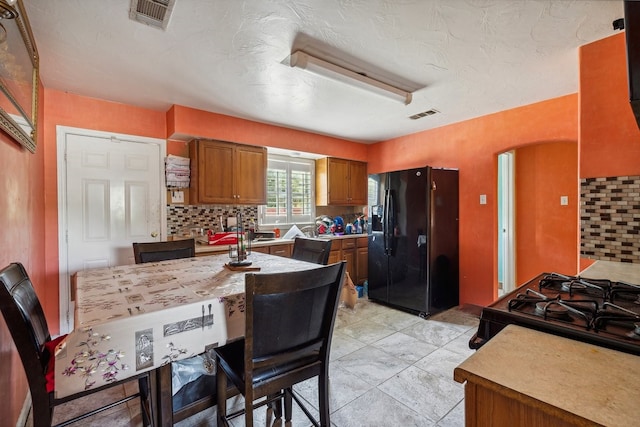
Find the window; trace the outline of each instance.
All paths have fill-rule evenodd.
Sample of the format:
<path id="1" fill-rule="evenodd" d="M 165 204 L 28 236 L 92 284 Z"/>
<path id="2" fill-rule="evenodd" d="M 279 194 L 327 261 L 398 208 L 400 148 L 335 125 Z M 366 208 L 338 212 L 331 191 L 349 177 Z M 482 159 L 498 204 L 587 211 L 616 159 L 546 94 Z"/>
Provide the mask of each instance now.
<path id="1" fill-rule="evenodd" d="M 260 207 L 260 225 L 299 224 L 304 223 L 311 224 L 315 223 L 315 160 L 269 155 L 267 175 L 267 204 Z"/>

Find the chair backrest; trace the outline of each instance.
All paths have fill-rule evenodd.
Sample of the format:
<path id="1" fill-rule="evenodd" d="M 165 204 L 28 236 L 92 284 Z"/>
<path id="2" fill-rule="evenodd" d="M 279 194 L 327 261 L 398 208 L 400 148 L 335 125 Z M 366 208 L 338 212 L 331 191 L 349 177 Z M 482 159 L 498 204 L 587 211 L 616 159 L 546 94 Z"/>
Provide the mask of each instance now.
<path id="1" fill-rule="evenodd" d="M 312 359 L 327 364 L 331 340 L 346 265 L 343 261 L 338 263 L 311 270 L 269 274 L 260 274 L 248 273 L 245 277 L 246 298 L 245 353 L 245 367 L 251 372 L 258 369 L 266 369 L 270 366 L 282 366 L 303 356 L 308 361 Z M 251 378 L 246 378 L 247 383 L 251 384 Z"/>
<path id="2" fill-rule="evenodd" d="M 49 399 L 46 387 L 45 371 L 50 355 L 44 348 L 45 343 L 51 340 L 50 334 L 44 313 L 29 276 L 21 263 L 12 263 L 0 271 L 0 281 L 4 285 L 0 287 L 0 309 L 10 332 L 22 362 L 30 389 L 34 406 L 42 402 L 48 406 Z"/>
<path id="3" fill-rule="evenodd" d="M 195 239 L 190 239 L 158 242 L 138 243 L 133 243 L 134 258 L 136 264 L 184 258 L 195 257 Z"/>
<path id="4" fill-rule="evenodd" d="M 317 239 L 297 237 L 294 242 L 292 254 L 292 258 L 294 259 L 311 262 L 319 264 L 326 265 L 328 261 L 332 241 L 329 239 Z"/>

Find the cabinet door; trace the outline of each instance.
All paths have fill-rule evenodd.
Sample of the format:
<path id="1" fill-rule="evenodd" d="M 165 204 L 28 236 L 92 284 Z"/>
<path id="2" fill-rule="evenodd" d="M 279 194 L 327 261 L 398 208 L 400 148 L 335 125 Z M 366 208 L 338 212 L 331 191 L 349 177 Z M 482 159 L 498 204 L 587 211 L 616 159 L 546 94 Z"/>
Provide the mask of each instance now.
<path id="1" fill-rule="evenodd" d="M 352 280 L 355 284 L 357 279 L 356 272 L 356 248 L 351 248 L 347 249 L 343 248 L 342 251 L 342 259 L 347 262 L 346 268 Z"/>
<path id="2" fill-rule="evenodd" d="M 356 258 L 357 284 L 361 284 L 367 279 L 368 275 L 368 247 L 358 247 L 356 251 Z"/>
<path id="3" fill-rule="evenodd" d="M 329 255 L 328 262 L 328 264 L 333 264 L 340 261 L 341 259 L 341 251 L 339 250 L 332 250 Z"/>
<path id="4" fill-rule="evenodd" d="M 235 168 L 234 172 L 235 176 L 235 202 L 246 204 L 266 204 L 266 182 L 267 160 L 267 148 L 238 145 L 235 152 Z"/>
<path id="5" fill-rule="evenodd" d="M 216 204 L 229 203 L 233 203 L 234 199 L 233 180 L 233 158 L 234 144 L 212 141 L 197 141 L 197 157 L 195 160 L 197 163 L 197 181 L 191 184 L 197 188 L 197 201 L 194 203 L 211 203 Z"/>
<path id="6" fill-rule="evenodd" d="M 340 204 L 345 205 L 349 204 L 349 185 L 348 181 L 349 169 L 349 160 L 330 158 L 328 160 L 327 176 L 328 180 L 328 204 Z"/>
<path id="7" fill-rule="evenodd" d="M 354 205 L 367 205 L 367 192 L 368 188 L 367 163 L 352 161 L 349 165 L 349 204 Z"/>

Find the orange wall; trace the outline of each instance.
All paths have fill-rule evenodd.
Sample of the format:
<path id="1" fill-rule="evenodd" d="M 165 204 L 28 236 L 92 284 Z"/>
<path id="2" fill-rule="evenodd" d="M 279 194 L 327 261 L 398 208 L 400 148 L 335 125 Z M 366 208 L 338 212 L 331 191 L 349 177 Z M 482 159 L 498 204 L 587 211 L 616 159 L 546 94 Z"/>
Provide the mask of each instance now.
<path id="1" fill-rule="evenodd" d="M 583 46 L 579 49 L 580 67 L 579 85 L 580 95 L 580 178 L 636 175 L 640 175 L 640 132 L 629 103 L 629 98 L 626 59 L 625 34 L 621 33 Z"/>
<path id="2" fill-rule="evenodd" d="M 45 225 L 46 281 L 51 286 L 47 300 L 43 303 L 52 334 L 59 333 L 59 297 L 58 276 L 59 272 L 58 239 L 57 149 L 56 125 L 156 138 L 164 138 L 166 131 L 164 112 L 159 112 L 132 106 L 79 96 L 46 88 L 44 107 L 45 114 L 41 133 L 44 140 L 44 150 L 45 162 L 44 166 L 45 184 Z"/>
<path id="3" fill-rule="evenodd" d="M 0 131 L 0 230 L 0 269 L 12 262 L 21 262 L 27 270 L 39 298 L 46 299 L 55 298 L 51 295 L 57 293 L 56 283 L 50 284 L 45 280 L 44 249 L 42 243 L 45 229 L 44 212 L 44 154 L 42 133 L 38 133 L 36 154 L 34 154 L 23 148 L 6 134 Z M 4 420 L 1 424 L 14 424 L 18 418 L 28 390 L 26 378 L 12 339 L 2 316 L 0 316 L 0 412 Z M 40 124 L 43 114 L 42 107 L 38 113 Z M 40 101 L 44 93 L 40 90 Z"/>
<path id="4" fill-rule="evenodd" d="M 366 161 L 367 149 L 365 145 L 341 139 L 241 119 L 233 117 L 175 105 L 167 113 L 167 139 L 180 139 L 198 137 L 215 139 L 252 145 L 274 147 L 345 158 L 356 160 Z"/>
<path id="5" fill-rule="evenodd" d="M 578 94 L 573 94 L 419 133 L 368 146 L 369 174 L 424 165 L 458 168 L 460 172 L 460 213 L 459 217 L 460 247 L 460 303 L 489 304 L 497 294 L 497 155 L 502 152 L 536 143 L 577 141 L 577 118 Z M 480 194 L 487 194 L 487 205 L 479 205 Z M 546 270 L 546 265 L 539 265 L 538 270 Z M 577 258 L 577 241 L 573 253 Z"/>
<path id="6" fill-rule="evenodd" d="M 544 271 L 548 272 L 573 273 L 579 271 L 578 258 L 579 225 L 578 216 L 579 205 L 578 176 L 578 150 L 576 142 L 563 142 L 565 143 L 536 144 L 517 149 L 515 154 L 516 232 L 516 251 L 517 255 L 516 282 L 523 283 Z M 568 205 L 560 206 L 560 196 L 568 196 Z"/>

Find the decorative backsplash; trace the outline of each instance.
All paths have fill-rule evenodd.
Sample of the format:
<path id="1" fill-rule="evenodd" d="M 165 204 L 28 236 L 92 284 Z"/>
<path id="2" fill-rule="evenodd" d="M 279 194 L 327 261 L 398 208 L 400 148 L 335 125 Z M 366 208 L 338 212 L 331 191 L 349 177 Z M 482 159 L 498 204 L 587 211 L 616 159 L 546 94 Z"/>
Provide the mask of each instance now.
<path id="1" fill-rule="evenodd" d="M 623 176 L 615 177 L 586 178 L 581 180 L 581 255 L 593 259 L 631 263 L 640 263 L 640 176 Z"/>
<path id="2" fill-rule="evenodd" d="M 216 231 L 220 231 L 220 217 L 222 216 L 225 222 L 227 217 L 235 217 L 239 210 L 243 217 L 244 226 L 248 228 L 250 220 L 258 217 L 258 210 L 257 206 L 236 206 L 214 205 L 167 205 L 167 231 L 168 235 L 178 235 L 192 228 L 196 228 L 211 229 Z"/>
<path id="3" fill-rule="evenodd" d="M 220 215 L 226 220 L 227 217 L 235 217 L 239 210 L 242 215 L 245 228 L 247 229 L 252 218 L 258 218 L 258 207 L 254 205 L 250 206 L 206 205 L 193 205 L 169 204 L 167 207 L 167 232 L 169 236 L 179 235 L 183 235 L 193 228 L 211 229 L 215 231 L 220 231 Z M 342 216 L 345 222 L 352 222 L 357 218 L 362 215 L 363 207 L 328 207 L 318 206 L 316 209 L 316 216 L 328 215 L 332 218 L 339 215 Z M 281 227 L 283 234 L 289 227 Z M 265 229 L 271 228 L 265 225 Z"/>

